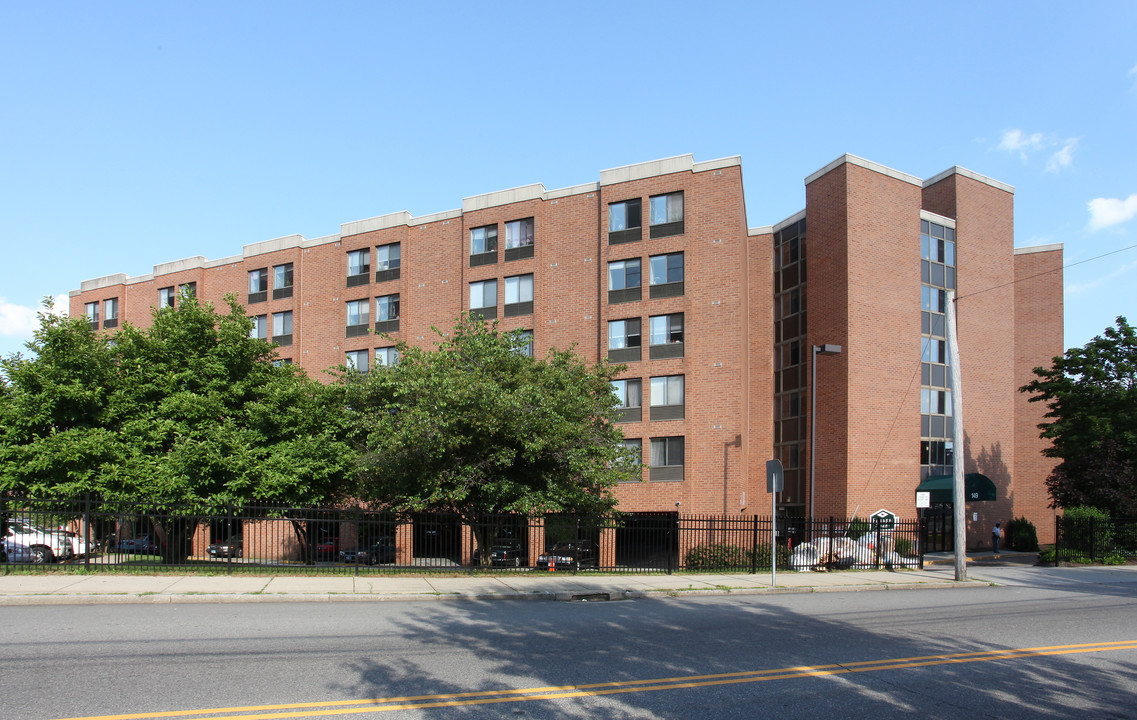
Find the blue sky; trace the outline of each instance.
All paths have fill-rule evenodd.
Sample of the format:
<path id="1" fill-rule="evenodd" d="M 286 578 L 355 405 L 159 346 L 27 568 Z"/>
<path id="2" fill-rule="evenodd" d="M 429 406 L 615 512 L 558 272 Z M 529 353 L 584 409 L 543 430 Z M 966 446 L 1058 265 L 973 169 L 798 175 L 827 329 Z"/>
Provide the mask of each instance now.
<path id="1" fill-rule="evenodd" d="M 1122 315 L 1137 323 L 1137 8 L 1133 2 L 1053 3 L 778 3 L 559 3 L 11 2 L 0 6 L 0 355 L 23 349 L 42 297 L 64 295 L 86 279 L 114 273 L 146 274 L 158 263 L 195 255 L 216 258 L 239 254 L 243 245 L 295 233 L 312 238 L 337 233 L 341 223 L 402 210 L 421 215 L 460 207 L 462 197 L 537 182 L 551 189 L 597 180 L 600 169 L 688 153 L 700 160 L 741 155 L 750 226 L 770 225 L 804 208 L 804 177 L 847 151 L 925 179 L 956 164 L 1010 184 L 1016 189 L 1016 245 L 1065 244 L 1065 346 L 1082 345 Z"/>

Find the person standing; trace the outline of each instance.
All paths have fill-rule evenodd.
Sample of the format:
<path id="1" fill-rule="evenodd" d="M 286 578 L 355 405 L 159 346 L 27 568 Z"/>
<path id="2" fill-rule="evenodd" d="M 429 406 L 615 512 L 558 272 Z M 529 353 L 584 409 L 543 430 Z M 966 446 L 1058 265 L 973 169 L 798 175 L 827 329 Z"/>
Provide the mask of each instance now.
<path id="1" fill-rule="evenodd" d="M 991 532 L 993 553 L 998 554 L 1000 541 L 1003 535 L 1000 522 L 997 522 Z"/>

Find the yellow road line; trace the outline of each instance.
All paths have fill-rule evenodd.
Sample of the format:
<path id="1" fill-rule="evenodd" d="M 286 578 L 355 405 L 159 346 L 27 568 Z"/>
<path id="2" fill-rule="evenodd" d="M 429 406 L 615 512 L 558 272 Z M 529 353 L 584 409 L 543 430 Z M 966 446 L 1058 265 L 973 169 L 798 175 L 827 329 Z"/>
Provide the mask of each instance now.
<path id="1" fill-rule="evenodd" d="M 220 720 L 276 720 L 291 718 L 356 714 L 395 710 L 435 708 L 647 692 L 842 674 L 1055 655 L 1137 649 L 1137 640 L 1120 641 L 946 654 L 811 666 L 797 666 L 764 670 L 563 686 L 552 686 L 504 690 L 496 690 L 337 701 L 248 706 L 79 717 L 65 720 L 145 720 L 211 715 Z"/>

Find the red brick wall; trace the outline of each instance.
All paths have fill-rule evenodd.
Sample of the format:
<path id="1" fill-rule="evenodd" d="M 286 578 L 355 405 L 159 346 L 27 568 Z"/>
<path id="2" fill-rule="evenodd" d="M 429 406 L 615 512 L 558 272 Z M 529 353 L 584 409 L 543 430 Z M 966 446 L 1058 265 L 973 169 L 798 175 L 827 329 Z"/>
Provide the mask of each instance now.
<path id="1" fill-rule="evenodd" d="M 997 488 L 997 501 L 967 504 L 968 548 L 990 546 L 990 530 L 996 521 L 1011 519 L 1011 482 L 1014 466 L 1014 406 L 1015 400 L 1014 355 L 1015 319 L 1013 235 L 1013 194 L 959 174 L 952 174 L 935 184 L 931 193 L 953 194 L 956 211 L 957 317 L 963 402 L 964 447 L 962 455 L 966 472 L 981 472 L 992 480 Z M 956 461 L 962 456 L 957 447 Z"/>
<path id="2" fill-rule="evenodd" d="M 1019 253 L 1014 256 L 1015 281 L 1015 360 L 1014 387 L 1018 388 L 1037 378 L 1031 370 L 1036 367 L 1052 367 L 1053 358 L 1064 353 L 1062 273 L 1063 252 L 1060 248 L 1042 252 Z M 1054 543 L 1054 524 L 1055 510 L 1049 507 L 1050 500 L 1044 482 L 1056 464 L 1055 459 L 1045 457 L 1042 453 L 1051 443 L 1040 438 L 1038 426 L 1044 419 L 1046 404 L 1029 402 L 1030 394 L 1016 392 L 1014 402 L 1015 462 L 1011 490 L 1014 517 L 1026 517 L 1036 526 L 1040 543 Z"/>
<path id="3" fill-rule="evenodd" d="M 767 232 L 749 238 L 749 308 L 749 396 L 750 400 L 748 441 L 749 445 L 747 512 L 767 516 L 771 510 L 771 499 L 766 490 L 765 462 L 774 457 L 773 406 L 774 387 L 773 336 L 774 315 L 773 306 L 773 233 Z"/>

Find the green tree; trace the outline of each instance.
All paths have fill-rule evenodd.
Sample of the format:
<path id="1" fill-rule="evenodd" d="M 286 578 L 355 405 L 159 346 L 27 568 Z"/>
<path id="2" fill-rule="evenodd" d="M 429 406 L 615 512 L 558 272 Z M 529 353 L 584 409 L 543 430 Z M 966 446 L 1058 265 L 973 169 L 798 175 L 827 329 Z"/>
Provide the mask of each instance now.
<path id="1" fill-rule="evenodd" d="M 502 333 L 479 318 L 464 315 L 448 335 L 443 335 L 433 351 L 399 344 L 400 359 L 394 368 L 376 368 L 364 378 L 350 374 L 342 385 L 347 406 L 365 429 L 360 495 L 382 502 L 397 512 L 442 511 L 453 513 L 474 529 L 479 550 L 484 554 L 497 531 L 484 521 L 498 513 L 571 513 L 597 515 L 615 508 L 611 489 L 617 481 L 639 478 L 639 466 L 621 445 L 622 433 L 614 423 L 616 402 L 610 382 L 622 368 L 603 361 L 591 367 L 572 351 L 551 351 L 542 359 L 521 352 L 527 341 L 518 333 Z"/>
<path id="2" fill-rule="evenodd" d="M 1099 508 L 1117 516 L 1137 517 L 1137 333 L 1124 317 L 1118 317 L 1115 325 L 1082 347 L 1069 349 L 1063 356 L 1056 357 L 1051 368 L 1034 368 L 1038 378 L 1019 390 L 1032 394 L 1030 401 L 1047 403 L 1046 422 L 1039 425 L 1042 437 L 1052 441 L 1052 446 L 1045 451 L 1047 455 L 1061 460 L 1046 482 L 1053 507 L 1066 508 L 1083 505 Z"/>
<path id="3" fill-rule="evenodd" d="M 232 297 L 225 316 L 183 294 L 176 309 L 155 310 L 152 326 L 142 330 L 128 324 L 111 337 L 95 332 L 85 320 L 41 315 L 41 326 L 29 346 L 35 357 L 13 356 L 0 361 L 11 385 L 0 405 L 0 489 L 36 496 L 71 496 L 86 492 L 107 500 L 143 500 L 155 504 L 185 503 L 208 511 L 255 501 L 297 505 L 323 504 L 340 496 L 355 458 L 346 441 L 343 410 L 323 387 L 290 365 L 275 365 L 276 351 L 266 342 L 250 338 L 251 321 Z M 162 528 L 167 559 L 174 561 L 186 558 L 197 517 Z"/>

